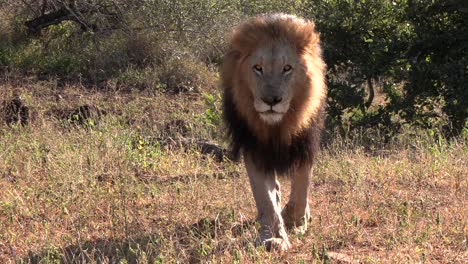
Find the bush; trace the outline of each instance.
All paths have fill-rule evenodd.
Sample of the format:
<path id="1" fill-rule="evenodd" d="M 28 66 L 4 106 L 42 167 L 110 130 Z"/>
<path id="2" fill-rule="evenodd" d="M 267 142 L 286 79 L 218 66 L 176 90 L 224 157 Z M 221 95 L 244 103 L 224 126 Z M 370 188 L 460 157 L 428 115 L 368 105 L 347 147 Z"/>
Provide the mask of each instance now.
<path id="1" fill-rule="evenodd" d="M 468 29 L 464 20 L 464 0 L 436 1 L 412 0 L 390 1 L 385 0 L 365 1 L 340 0 L 278 1 L 259 1 L 255 2 L 218 0 L 134 1 L 110 0 L 111 5 L 104 5 L 102 0 L 76 1 L 71 5 L 64 1 L 38 1 L 29 5 L 17 1 L 7 0 L 0 5 L 0 15 L 6 19 L 0 22 L 0 65 L 4 69 L 12 69 L 69 80 L 84 80 L 96 85 L 112 83 L 117 86 L 168 90 L 173 92 L 209 89 L 216 84 L 215 70 L 221 61 L 225 48 L 225 32 L 243 18 L 260 13 L 281 12 L 297 14 L 314 20 L 322 39 L 324 57 L 328 66 L 327 76 L 329 89 L 329 125 L 343 130 L 378 125 L 397 132 L 405 123 L 439 130 L 448 135 L 457 135 L 467 126 L 468 104 L 468 91 L 465 87 L 467 56 L 465 33 Z M 51 14 L 65 8 L 74 10 L 80 16 L 34 31 L 28 24 L 43 12 Z"/>
<path id="2" fill-rule="evenodd" d="M 442 133 L 458 135 L 467 123 L 468 105 L 468 91 L 464 86 L 467 60 L 466 41 L 461 37 L 468 28 L 463 20 L 464 4 L 461 0 L 427 2 L 422 0 L 404 1 L 350 1 L 346 0 L 316 1 L 312 0 L 307 2 L 304 8 L 305 15 L 315 20 L 323 41 L 325 59 L 328 66 L 329 96 L 329 111 L 333 125 L 342 125 L 345 113 L 359 111 L 363 116 L 349 120 L 355 127 L 381 124 L 397 130 L 401 127 L 395 120 L 429 128 L 441 128 Z M 376 92 L 381 93 L 385 98 L 386 103 L 373 106 L 372 101 Z M 398 114 L 397 119 L 391 117 Z"/>

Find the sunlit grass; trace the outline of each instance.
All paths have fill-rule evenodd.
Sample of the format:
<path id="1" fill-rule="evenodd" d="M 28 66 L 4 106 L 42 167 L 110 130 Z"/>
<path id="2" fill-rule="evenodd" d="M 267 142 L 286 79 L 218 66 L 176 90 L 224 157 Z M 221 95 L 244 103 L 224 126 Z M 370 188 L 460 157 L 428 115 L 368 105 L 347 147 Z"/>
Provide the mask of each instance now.
<path id="1" fill-rule="evenodd" d="M 208 107 L 203 96 L 185 95 L 172 96 L 161 94 L 153 95 L 134 93 L 129 94 L 90 92 L 78 87 L 68 87 L 59 92 L 48 89 L 47 84 L 35 84 L 19 90 L 26 102 L 38 115 L 29 126 L 0 126 L 0 262 L 51 263 L 60 260 L 67 262 L 182 262 L 285 262 L 361 261 L 365 263 L 420 262 L 463 263 L 468 257 L 467 238 L 468 148 L 464 138 L 450 142 L 437 140 L 420 135 L 407 140 L 403 136 L 385 150 L 370 151 L 357 142 L 345 144 L 338 139 L 322 151 L 315 165 L 310 199 L 312 215 L 311 227 L 305 235 L 291 235 L 293 249 L 285 254 L 267 253 L 263 248 L 254 246 L 256 235 L 255 208 L 243 165 L 230 162 L 218 162 L 194 148 L 184 149 L 162 145 L 153 139 L 160 137 L 179 137 L 182 132 L 166 125 L 170 120 L 181 119 L 187 126 L 184 136 L 204 139 L 224 144 L 215 128 L 206 123 L 212 119 L 203 117 Z M 83 104 L 91 104 L 106 110 L 107 114 L 90 127 L 85 128 L 68 123 L 48 112 L 52 109 L 68 110 Z M 11 95 L 12 87 L 1 86 L 3 99 Z M 283 179 L 283 201 L 287 200 L 288 183 Z M 55 101 L 56 93 L 63 98 Z"/>

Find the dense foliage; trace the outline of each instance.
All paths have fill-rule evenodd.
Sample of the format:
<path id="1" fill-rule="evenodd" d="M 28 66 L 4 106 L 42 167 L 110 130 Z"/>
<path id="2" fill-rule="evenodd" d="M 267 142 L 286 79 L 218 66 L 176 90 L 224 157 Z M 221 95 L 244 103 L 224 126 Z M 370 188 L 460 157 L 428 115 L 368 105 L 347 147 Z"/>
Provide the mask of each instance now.
<path id="1" fill-rule="evenodd" d="M 114 88 L 131 87 L 142 89 L 202 90 L 216 86 L 216 69 L 222 58 L 225 35 L 229 27 L 248 16 L 268 12 L 292 13 L 314 20 L 322 37 L 325 57 L 328 67 L 330 125 L 346 129 L 364 126 L 378 126 L 390 135 L 408 124 L 422 126 L 451 136 L 467 132 L 468 94 L 465 79 L 467 70 L 468 28 L 468 6 L 465 0 L 380 0 L 364 1 L 342 0 L 275 1 L 215 0 L 177 1 L 157 0 L 94 0 L 90 1 L 72 0 L 19 1 L 3 0 L 0 4 L 0 65 L 2 73 L 15 72 L 51 77 L 67 81 L 85 81 L 98 86 L 110 86 Z"/>
<path id="2" fill-rule="evenodd" d="M 393 130 L 399 129 L 400 125 L 409 122 L 428 128 L 436 128 L 446 132 L 459 133 L 466 124 L 468 109 L 468 95 L 465 80 L 467 65 L 467 16 L 466 1 L 349 1 L 337 0 L 335 1 L 310 1 L 307 9 L 316 22 L 322 35 L 325 47 L 324 54 L 329 68 L 330 112 L 336 121 L 341 121 L 342 116 L 348 112 L 355 125 L 364 125 L 368 126 L 383 125 Z M 377 88 L 383 95 L 386 101 L 371 105 Z"/>

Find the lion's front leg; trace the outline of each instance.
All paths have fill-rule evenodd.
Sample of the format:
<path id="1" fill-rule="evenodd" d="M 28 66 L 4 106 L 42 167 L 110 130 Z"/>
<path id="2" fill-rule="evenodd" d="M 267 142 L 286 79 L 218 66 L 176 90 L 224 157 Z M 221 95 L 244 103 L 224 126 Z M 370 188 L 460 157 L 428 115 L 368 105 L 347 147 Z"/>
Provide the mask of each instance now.
<path id="1" fill-rule="evenodd" d="M 308 222 L 309 222 L 311 217 L 310 212 L 308 201 L 309 188 L 311 175 L 312 170 L 310 165 L 305 165 L 294 170 L 291 176 L 291 191 L 289 200 L 286 205 L 282 212 L 283 217 L 287 228 L 292 229 L 297 232 L 304 233 L 307 229 Z"/>
<path id="2" fill-rule="evenodd" d="M 285 251 L 291 247 L 285 229 L 283 220 L 281 215 L 280 192 L 280 187 L 275 175 L 267 175 L 256 168 L 255 164 L 248 155 L 244 155 L 244 159 L 252 190 L 258 213 L 258 220 L 261 227 L 259 237 L 261 243 L 265 245 L 268 250 L 274 250 Z"/>

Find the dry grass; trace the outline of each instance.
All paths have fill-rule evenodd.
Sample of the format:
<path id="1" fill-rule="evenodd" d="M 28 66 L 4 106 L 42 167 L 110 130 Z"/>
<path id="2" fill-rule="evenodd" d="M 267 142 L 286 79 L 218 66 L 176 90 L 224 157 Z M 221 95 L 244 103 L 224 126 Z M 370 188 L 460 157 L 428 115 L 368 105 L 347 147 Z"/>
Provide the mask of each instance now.
<path id="1" fill-rule="evenodd" d="M 285 254 L 269 253 L 255 246 L 255 208 L 244 169 L 241 165 L 228 162 L 218 162 L 194 149 L 184 150 L 164 147 L 154 142 L 150 138 L 182 135 L 220 141 L 218 130 L 204 117 L 206 106 L 202 96 L 195 94 L 168 95 L 158 94 L 89 92 L 79 87 L 54 88 L 54 84 L 33 82 L 18 86 L 0 85 L 0 98 L 10 98 L 15 88 L 36 114 L 35 120 L 28 127 L 0 126 L 0 263 L 14 263 L 98 262 L 159 263 L 163 262 L 268 263 L 274 262 L 305 263 L 317 262 L 410 263 L 466 263 L 468 259 L 467 237 L 468 147 L 465 139 L 450 143 L 414 138 L 410 144 L 401 145 L 385 152 L 370 153 L 358 146 L 345 146 L 335 143 L 323 151 L 315 169 L 310 200 L 313 218 L 310 229 L 305 236 L 292 235 L 293 249 Z M 64 119 L 67 112 L 83 104 L 94 105 L 106 110 L 107 114 L 89 128 L 77 127 Z M 182 120 L 183 130 L 167 125 L 173 120 Z M 283 202 L 287 197 L 288 183 L 284 181 Z"/>

